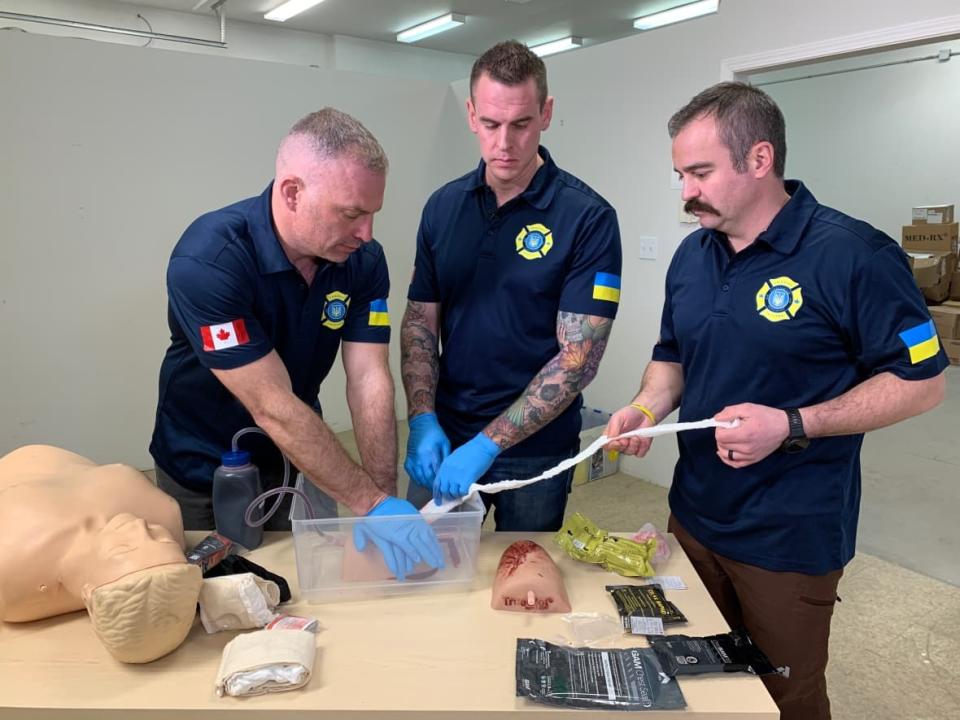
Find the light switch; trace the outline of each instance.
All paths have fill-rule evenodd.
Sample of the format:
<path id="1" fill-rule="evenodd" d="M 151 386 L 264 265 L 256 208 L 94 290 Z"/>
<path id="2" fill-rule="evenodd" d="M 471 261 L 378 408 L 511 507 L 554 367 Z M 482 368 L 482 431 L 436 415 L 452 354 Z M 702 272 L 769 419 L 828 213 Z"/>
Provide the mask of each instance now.
<path id="1" fill-rule="evenodd" d="M 657 256 L 657 238 L 653 237 L 639 237 L 639 259 L 656 260 Z"/>

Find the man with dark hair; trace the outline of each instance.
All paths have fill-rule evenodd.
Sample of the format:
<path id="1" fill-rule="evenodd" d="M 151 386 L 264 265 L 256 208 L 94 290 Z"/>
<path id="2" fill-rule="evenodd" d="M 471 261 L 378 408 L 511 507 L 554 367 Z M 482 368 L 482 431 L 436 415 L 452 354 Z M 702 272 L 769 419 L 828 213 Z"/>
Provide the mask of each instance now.
<path id="1" fill-rule="evenodd" d="M 407 397 L 410 432 L 405 467 L 412 480 L 408 498 L 415 503 L 465 494 L 471 484 L 532 477 L 577 453 L 582 389 L 593 379 L 604 351 L 619 301 L 621 262 L 619 229 L 614 209 L 583 182 L 558 168 L 538 139 L 552 119 L 553 98 L 548 96 L 544 63 L 525 46 L 510 40 L 486 51 L 473 66 L 467 112 L 470 129 L 477 135 L 482 159 L 477 169 L 435 191 L 424 208 L 418 235 L 415 269 L 401 330 L 402 374 Z M 560 528 L 572 479 L 572 471 L 521 489 L 483 497 L 488 509 L 494 505 L 497 530 L 549 531 Z"/>
<path id="2" fill-rule="evenodd" d="M 158 409 L 150 450 L 155 460 L 159 487 L 178 500 L 186 529 L 213 529 L 212 481 L 222 453 L 229 450 L 234 432 L 257 424 L 311 482 L 306 488 L 317 508 L 335 515 L 337 505 L 314 484 L 359 515 L 415 515 L 414 520 L 364 525 L 393 573 L 402 579 L 420 559 L 439 567 L 443 560 L 437 539 L 409 502 L 396 498 L 396 434 L 393 381 L 388 367 L 389 326 L 386 303 L 390 284 L 383 249 L 372 237 L 373 216 L 382 206 L 388 160 L 373 135 L 356 119 L 331 107 L 303 117 L 284 138 L 277 153 L 275 178 L 261 195 L 204 215 L 191 224 L 173 250 L 167 272 L 171 342 L 161 367 Z M 363 465 L 351 460 L 321 416 L 317 392 L 337 355 L 341 342 L 347 397 Z M 289 529 L 288 514 L 280 509 L 266 529 Z M 270 472 L 264 486 L 279 485 L 280 473 Z M 276 460 L 276 451 L 270 450 L 257 465 Z M 356 534 L 357 547 L 362 550 L 368 536 Z"/>
<path id="3" fill-rule="evenodd" d="M 702 227 L 682 241 L 668 269 L 660 335 L 634 401 L 613 415 L 605 433 L 610 436 L 656 423 L 679 406 L 681 422 L 709 417 L 738 423 L 735 427 L 682 433 L 670 495 L 669 530 L 675 534 L 731 627 L 744 627 L 776 666 L 790 666 L 789 677 L 768 676 L 763 679 L 786 720 L 814 720 L 831 717 L 825 679 L 830 623 L 842 568 L 853 557 L 861 488 L 859 455 L 864 433 L 930 410 L 943 399 L 947 361 L 903 251 L 893 240 L 867 224 L 819 204 L 801 182 L 784 179 L 785 134 L 783 116 L 764 92 L 741 83 L 724 83 L 703 91 L 669 121 L 674 166 L 682 180 L 686 210 L 697 215 Z M 651 440 L 634 438 L 609 445 L 630 454 L 645 455 Z"/>
<path id="4" fill-rule="evenodd" d="M 524 85 L 528 80 L 533 79 L 538 105 L 542 112 L 548 98 L 548 90 L 546 68 L 541 58 L 517 41 L 510 41 L 497 44 L 486 51 L 473 65 L 470 78 L 471 98 L 475 87 L 483 75 L 500 84 L 508 86 Z"/>

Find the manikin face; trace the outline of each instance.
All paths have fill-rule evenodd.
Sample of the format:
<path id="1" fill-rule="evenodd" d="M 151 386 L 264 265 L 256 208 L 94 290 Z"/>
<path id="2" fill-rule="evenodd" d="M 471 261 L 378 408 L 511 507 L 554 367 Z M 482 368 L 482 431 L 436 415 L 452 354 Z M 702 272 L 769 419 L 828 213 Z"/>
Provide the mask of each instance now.
<path id="1" fill-rule="evenodd" d="M 373 215 L 382 208 L 386 177 L 384 173 L 370 170 L 350 156 L 318 161 L 311 175 L 301 180 L 296 192 L 295 211 L 292 217 L 293 229 L 292 237 L 285 238 L 293 251 L 301 256 L 316 257 L 339 263 L 345 261 L 353 252 L 373 238 Z"/>
<path id="2" fill-rule="evenodd" d="M 720 139 L 714 119 L 710 116 L 701 116 L 688 124 L 677 134 L 672 143 L 673 164 L 683 183 L 682 195 L 686 211 L 697 216 L 702 227 L 714 229 L 735 237 L 754 204 L 756 180 L 749 171 L 739 173 L 734 166 L 729 149 Z M 746 168 L 750 167 L 749 155 Z"/>
<path id="3" fill-rule="evenodd" d="M 469 128 L 478 138 L 481 156 L 486 163 L 487 183 L 508 185 L 528 174 L 531 178 L 537 166 L 537 154 L 541 132 L 548 128 L 552 117 L 553 98 L 548 96 L 541 110 L 535 80 L 529 77 L 524 84 L 512 86 L 501 84 L 485 73 L 476 80 L 467 104 Z"/>
<path id="4" fill-rule="evenodd" d="M 179 544 L 165 527 L 147 522 L 140 518 L 127 513 L 122 513 L 112 517 L 93 538 L 75 564 L 64 573 L 64 584 L 68 583 L 72 577 L 88 591 L 133 572 L 156 566 L 184 562 L 183 552 Z"/>

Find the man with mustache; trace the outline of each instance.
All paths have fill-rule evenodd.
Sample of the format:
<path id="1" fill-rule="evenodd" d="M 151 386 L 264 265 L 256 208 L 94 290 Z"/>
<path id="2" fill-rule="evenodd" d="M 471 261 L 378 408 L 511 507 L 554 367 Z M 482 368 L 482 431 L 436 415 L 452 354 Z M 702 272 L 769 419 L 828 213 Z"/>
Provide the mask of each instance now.
<path id="1" fill-rule="evenodd" d="M 825 679 L 830 623 L 843 566 L 853 558 L 861 487 L 859 455 L 864 433 L 932 409 L 943 399 L 947 360 L 901 247 L 866 223 L 819 204 L 802 182 L 784 179 L 786 148 L 784 119 L 777 105 L 762 91 L 742 83 L 721 83 L 699 94 L 669 120 L 674 166 L 682 179 L 686 207 L 700 218 L 701 228 L 683 240 L 668 269 L 660 335 L 634 401 L 613 415 L 606 431 L 609 436 L 657 423 L 678 407 L 681 421 L 705 418 L 740 422 L 736 427 L 680 433 L 679 453 L 669 497 L 671 513 L 669 524 L 731 628 L 745 627 L 775 666 L 790 666 L 790 677 L 763 677 L 785 720 L 816 720 L 831 717 Z M 633 438 L 609 445 L 630 454 L 645 455 L 651 440 Z"/>
<path id="2" fill-rule="evenodd" d="M 581 391 L 593 379 L 605 348 L 620 298 L 621 251 L 615 210 L 584 183 L 558 167 L 538 139 L 552 119 L 553 98 L 548 96 L 545 64 L 523 44 L 511 40 L 490 48 L 473 65 L 467 111 L 469 126 L 478 139 L 482 159 L 477 169 L 435 191 L 425 206 L 418 235 L 415 269 L 401 331 L 403 380 L 407 396 L 410 431 L 405 467 L 412 480 L 408 498 L 417 505 L 444 496 L 463 497 L 471 484 L 534 476 L 575 454 L 579 446 Z M 548 531 L 560 528 L 572 479 L 572 470 L 529 487 L 483 497 L 488 509 L 494 505 L 497 530 Z"/>
<path id="3" fill-rule="evenodd" d="M 380 143 L 356 118 L 328 107 L 299 120 L 283 140 L 277 153 L 275 178 L 262 194 L 204 215 L 189 226 L 174 249 L 167 272 L 171 342 L 161 367 L 158 410 L 150 450 L 155 460 L 159 486 L 179 502 L 186 529 L 213 529 L 212 479 L 222 453 L 229 450 L 234 432 L 257 424 L 311 482 L 306 486 L 316 510 L 336 515 L 335 498 L 359 516 L 414 515 L 414 520 L 368 525 L 392 572 L 401 579 L 420 559 L 437 568 L 443 560 L 436 538 L 410 503 L 396 496 L 396 435 L 393 382 L 388 365 L 389 326 L 386 301 L 390 283 L 383 249 L 372 237 L 373 216 L 382 206 L 388 162 Z M 341 344 L 347 396 L 363 465 L 353 463 L 321 417 L 317 391 L 337 357 Z M 269 447 L 256 461 L 264 472 L 265 488 L 281 482 L 276 451 Z M 269 530 L 289 529 L 287 499 L 265 527 Z"/>

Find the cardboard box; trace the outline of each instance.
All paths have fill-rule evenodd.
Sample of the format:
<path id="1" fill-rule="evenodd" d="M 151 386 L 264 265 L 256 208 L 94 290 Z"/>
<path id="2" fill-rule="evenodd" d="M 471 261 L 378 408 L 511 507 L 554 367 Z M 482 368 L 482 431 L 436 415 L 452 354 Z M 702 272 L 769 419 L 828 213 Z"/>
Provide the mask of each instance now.
<path id="1" fill-rule="evenodd" d="M 942 340 L 951 339 L 955 339 L 960 340 L 960 307 L 948 305 L 930 306 L 929 311 L 934 321 L 938 334 Z"/>
<path id="2" fill-rule="evenodd" d="M 952 253 L 940 252 L 923 253 L 913 252 L 908 254 L 908 259 L 917 285 L 923 292 L 924 297 L 930 302 L 939 303 L 949 298 L 950 290 L 957 263 L 956 255 Z"/>
<path id="3" fill-rule="evenodd" d="M 950 224 L 954 222 L 954 204 L 943 204 L 937 205 L 914 206 L 912 209 L 912 224 Z"/>
<path id="4" fill-rule="evenodd" d="M 922 289 L 922 293 L 924 298 L 928 304 L 933 303 L 935 304 L 940 303 L 949 298 L 949 293 L 951 278 L 944 277 L 938 284 L 932 287 Z"/>
<path id="5" fill-rule="evenodd" d="M 960 340 L 941 339 L 941 343 L 952 365 L 960 365 Z"/>
<path id="6" fill-rule="evenodd" d="M 902 246 L 904 250 L 926 252 L 937 251 L 957 253 L 958 247 L 958 236 L 960 236 L 960 222 L 950 224 L 927 224 L 902 226 Z"/>
<path id="7" fill-rule="evenodd" d="M 960 265 L 954 271 L 950 286 L 949 295 L 951 301 L 960 301 Z"/>
<path id="8" fill-rule="evenodd" d="M 615 451 L 608 451 L 601 448 L 593 453 L 590 458 L 584 460 L 575 467 L 573 481 L 573 485 L 581 485 L 618 472 L 619 468 L 619 453 Z M 580 436 L 581 450 L 598 439 L 603 432 L 610 417 L 610 413 L 583 406 L 581 410 L 582 426 Z"/>
<path id="9" fill-rule="evenodd" d="M 939 283 L 944 276 L 952 279 L 954 272 L 954 254 L 945 252 L 919 252 L 913 251 L 908 253 L 908 260 L 917 284 L 921 288 L 933 287 Z"/>

